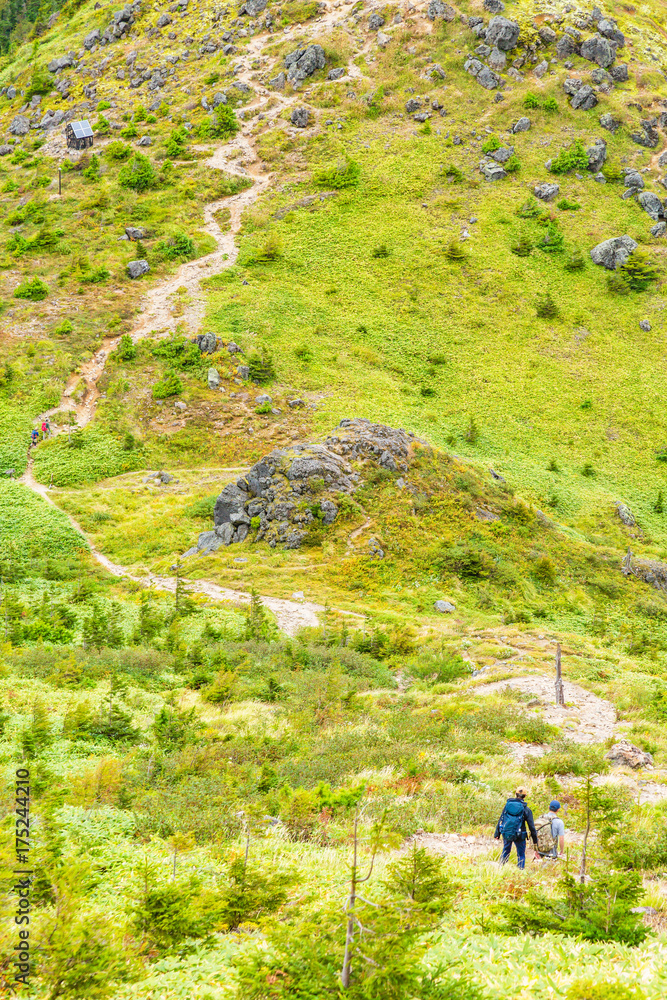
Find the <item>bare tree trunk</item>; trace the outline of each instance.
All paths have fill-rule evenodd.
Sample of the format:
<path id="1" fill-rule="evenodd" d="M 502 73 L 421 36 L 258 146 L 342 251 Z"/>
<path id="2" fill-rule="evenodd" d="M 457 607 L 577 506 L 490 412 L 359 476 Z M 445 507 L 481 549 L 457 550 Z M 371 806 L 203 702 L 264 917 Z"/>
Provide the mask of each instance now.
<path id="1" fill-rule="evenodd" d="M 344 989 L 349 988 L 350 983 L 352 959 L 352 949 L 354 941 L 354 931 L 357 873 L 358 829 L 358 806 L 355 811 L 354 830 L 354 849 L 350 888 L 350 893 L 347 905 L 348 914 L 344 958 L 341 976 L 341 984 Z"/>
<path id="2" fill-rule="evenodd" d="M 561 646 L 558 642 L 556 652 L 556 662 L 555 666 L 556 672 L 555 691 L 556 705 L 565 706 L 564 690 L 561 671 Z"/>

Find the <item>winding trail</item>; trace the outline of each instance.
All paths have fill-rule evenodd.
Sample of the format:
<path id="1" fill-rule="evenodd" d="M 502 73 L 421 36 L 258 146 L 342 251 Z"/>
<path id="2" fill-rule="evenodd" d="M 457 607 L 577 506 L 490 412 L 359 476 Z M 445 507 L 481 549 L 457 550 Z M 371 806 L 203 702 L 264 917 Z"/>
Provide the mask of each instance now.
<path id="1" fill-rule="evenodd" d="M 235 265 L 239 251 L 235 238 L 241 227 L 242 215 L 270 186 L 274 176 L 265 170 L 256 152 L 252 135 L 257 121 L 254 114 L 249 121 L 241 120 L 241 128 L 233 139 L 219 146 L 206 162 L 208 166 L 252 181 L 251 186 L 238 193 L 218 199 L 204 206 L 204 230 L 215 239 L 216 250 L 198 259 L 182 264 L 170 278 L 154 284 L 148 289 L 131 334 L 134 343 L 152 333 L 163 335 L 184 324 L 193 335 L 199 330 L 206 311 L 200 284 L 203 279 Z M 76 426 L 81 428 L 93 419 L 100 394 L 98 384 L 109 357 L 120 341 L 120 334 L 105 338 L 93 356 L 70 375 L 60 402 L 37 418 L 38 422 L 59 412 L 68 411 L 76 415 Z M 249 85 L 255 92 L 254 100 L 243 110 L 261 113 L 270 126 L 289 106 L 304 103 L 303 97 L 268 90 L 251 79 L 252 65 L 260 56 L 267 41 L 275 41 L 275 35 L 264 33 L 252 38 L 243 56 L 244 68 L 235 78 Z M 36 481 L 33 474 L 33 455 L 30 451 L 26 471 L 19 481 L 63 513 L 71 525 L 86 541 L 95 560 L 113 576 L 131 579 L 145 586 L 172 592 L 176 589 L 176 578 L 151 575 L 136 577 L 124 567 L 114 563 L 94 546 L 76 520 L 54 502 L 48 487 Z M 280 629 L 288 635 L 295 635 L 301 627 L 318 627 L 324 606 L 305 600 L 299 601 L 262 596 L 263 603 L 276 617 Z M 225 588 L 209 581 L 187 580 L 191 592 L 205 595 L 214 600 L 244 604 L 250 602 L 251 594 Z M 337 7 L 307 27 L 313 36 L 340 23 L 343 13 Z M 347 74 L 352 79 L 366 79 L 353 61 L 358 51 L 348 61 Z M 223 232 L 215 216 L 225 207 L 229 212 L 229 221 Z M 180 313 L 175 315 L 172 299 L 176 293 L 182 296 Z M 345 615 L 364 618 L 356 613 L 334 609 Z M 53 427 L 55 434 L 65 429 Z M 360 50 L 365 52 L 371 40 Z"/>

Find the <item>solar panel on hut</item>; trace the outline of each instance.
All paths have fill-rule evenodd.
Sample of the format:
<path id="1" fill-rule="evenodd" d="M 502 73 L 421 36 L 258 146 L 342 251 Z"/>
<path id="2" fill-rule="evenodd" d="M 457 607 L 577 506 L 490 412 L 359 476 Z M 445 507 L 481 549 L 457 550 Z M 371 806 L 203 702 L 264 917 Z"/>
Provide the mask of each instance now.
<path id="1" fill-rule="evenodd" d="M 66 127 L 66 139 L 68 148 L 73 148 L 79 150 L 84 149 L 93 145 L 93 131 L 87 119 L 69 122 Z"/>

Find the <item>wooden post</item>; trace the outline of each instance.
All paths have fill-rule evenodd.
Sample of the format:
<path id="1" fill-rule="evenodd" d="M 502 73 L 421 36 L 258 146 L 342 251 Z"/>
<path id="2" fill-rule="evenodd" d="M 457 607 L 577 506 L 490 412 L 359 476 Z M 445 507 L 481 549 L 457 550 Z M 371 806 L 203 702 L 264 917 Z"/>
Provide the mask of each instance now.
<path id="1" fill-rule="evenodd" d="M 565 705 L 564 691 L 561 670 L 561 648 L 560 643 L 557 643 L 556 656 L 556 671 L 555 690 L 556 704 L 563 706 Z"/>
<path id="2" fill-rule="evenodd" d="M 60 196 L 61 194 L 61 169 L 59 166 L 58 171 L 58 192 Z"/>

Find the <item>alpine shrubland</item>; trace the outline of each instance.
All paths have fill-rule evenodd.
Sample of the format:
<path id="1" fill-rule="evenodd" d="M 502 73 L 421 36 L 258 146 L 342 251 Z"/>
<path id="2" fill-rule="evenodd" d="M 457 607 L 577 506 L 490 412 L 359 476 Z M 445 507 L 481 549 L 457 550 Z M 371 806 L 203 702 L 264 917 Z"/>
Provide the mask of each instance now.
<path id="1" fill-rule="evenodd" d="M 396 4 L 248 0 L 241 8 L 197 0 L 112 7 L 87 0 L 6 6 L 0 18 L 0 579 L 0 736 L 4 880 L 0 983 L 15 986 L 15 773 L 30 773 L 30 997 L 424 1000 L 552 1000 L 656 1000 L 664 995 L 667 844 L 667 527 L 664 509 L 667 427 L 662 406 L 667 139 L 667 6 L 485 0 Z M 493 831 L 507 796 L 523 784 L 536 817 L 557 797 L 566 821 L 566 857 L 499 869 Z M 406 454 L 349 448 L 336 472 L 318 462 L 339 423 L 354 417 L 412 433 Z M 92 149 L 67 148 L 65 125 L 86 118 L 94 131 Z M 557 643 L 561 651 L 566 705 L 556 707 L 553 683 Z M 640 754 L 633 771 L 618 742 Z M 222 500 L 240 496 L 232 518 Z"/>

